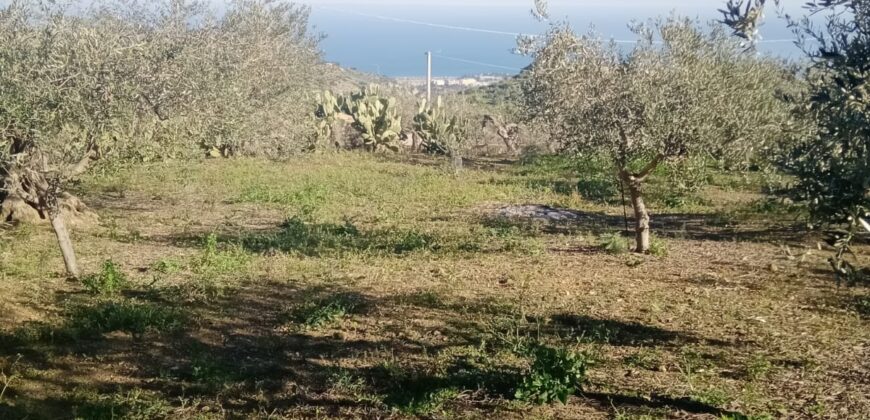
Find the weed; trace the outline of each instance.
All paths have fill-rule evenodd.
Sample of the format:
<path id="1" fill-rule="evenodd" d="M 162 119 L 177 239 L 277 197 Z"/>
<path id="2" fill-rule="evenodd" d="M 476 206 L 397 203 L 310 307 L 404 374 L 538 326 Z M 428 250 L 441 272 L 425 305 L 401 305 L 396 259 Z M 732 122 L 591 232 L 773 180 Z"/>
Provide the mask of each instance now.
<path id="1" fill-rule="evenodd" d="M 262 186 L 257 186 L 249 188 L 241 194 L 237 202 L 256 203 L 263 203 L 280 204 L 294 207 L 299 213 L 303 217 L 310 220 L 320 207 L 327 202 L 330 192 L 328 188 L 324 186 L 315 184 L 309 184 L 296 191 L 289 192 L 276 190 Z"/>
<path id="2" fill-rule="evenodd" d="M 697 402 L 715 407 L 721 407 L 731 402 L 732 398 L 725 391 L 715 388 L 711 388 L 700 392 L 696 392 L 692 394 L 693 399 Z"/>
<path id="3" fill-rule="evenodd" d="M 666 241 L 655 236 L 651 237 L 650 247 L 649 251 L 651 255 L 658 257 L 665 257 L 668 255 L 669 251 L 668 245 Z"/>
<path id="4" fill-rule="evenodd" d="M 539 344 L 535 344 L 529 353 L 532 360 L 531 368 L 516 392 L 515 397 L 520 400 L 542 404 L 546 404 L 557 401 L 567 404 L 568 398 L 581 390 L 586 381 L 586 372 L 589 362 L 586 354 L 563 348 L 554 348 Z"/>
<path id="5" fill-rule="evenodd" d="M 635 353 L 628 356 L 624 359 L 625 364 L 629 366 L 650 370 L 659 370 L 662 366 L 662 353 L 657 349 L 643 348 Z"/>
<path id="6" fill-rule="evenodd" d="M 201 256 L 193 264 L 193 272 L 205 279 L 211 279 L 221 276 L 234 274 L 238 272 L 250 263 L 250 256 L 244 252 L 238 247 L 232 247 L 226 251 L 218 248 L 218 236 L 213 233 L 207 236 L 203 244 L 203 248 Z"/>
<path id="7" fill-rule="evenodd" d="M 75 419 L 104 420 L 124 419 L 129 420 L 147 420 L 157 418 L 166 418 L 170 413 L 171 407 L 167 402 L 155 395 L 139 389 L 135 389 L 124 393 L 103 394 L 96 391 L 85 391 L 79 390 L 74 393 L 72 400 L 76 401 L 73 413 Z"/>
<path id="8" fill-rule="evenodd" d="M 436 239 L 432 236 L 412 231 L 402 232 L 397 234 L 393 246 L 394 253 L 398 254 L 402 254 L 425 249 L 437 250 L 440 246 L 438 244 Z"/>
<path id="9" fill-rule="evenodd" d="M 301 324 L 306 328 L 311 329 L 318 329 L 334 325 L 353 311 L 356 305 L 348 299 L 341 297 L 334 297 L 330 299 L 315 301 L 307 303 L 293 310 L 291 316 L 293 320 Z"/>
<path id="10" fill-rule="evenodd" d="M 747 363 L 745 368 L 747 376 L 750 380 L 755 381 L 763 378 L 772 370 L 772 364 L 764 355 L 756 354 Z"/>
<path id="11" fill-rule="evenodd" d="M 184 320 L 183 314 L 175 309 L 149 303 L 141 303 L 134 300 L 116 302 L 112 301 L 101 303 L 95 306 L 86 306 L 76 307 L 71 310 L 67 321 L 58 332 L 74 338 L 84 338 L 115 331 L 126 332 L 137 336 L 149 331 L 168 332 L 180 328 Z"/>
<path id="12" fill-rule="evenodd" d="M 387 229 L 370 232 L 363 232 L 354 224 L 349 219 L 340 224 L 307 222 L 300 217 L 294 216 L 283 223 L 280 231 L 274 234 L 248 237 L 243 240 L 243 245 L 250 250 L 267 251 L 280 250 L 286 252 L 297 252 L 304 255 L 317 256 L 336 253 L 355 252 L 387 253 L 402 255 L 418 251 L 430 250 L 434 251 L 441 248 L 438 239 L 431 235 L 411 230 Z"/>
<path id="13" fill-rule="evenodd" d="M 198 352 L 191 358 L 190 367 L 190 373 L 191 377 L 196 383 L 204 385 L 210 389 L 216 389 L 221 387 L 228 383 L 241 379 L 241 375 L 230 365 L 223 360 L 207 352 Z"/>
<path id="14" fill-rule="evenodd" d="M 151 265 L 151 269 L 161 274 L 168 275 L 174 274 L 180 272 L 182 268 L 182 264 L 178 261 L 173 259 L 162 259 Z"/>
<path id="15" fill-rule="evenodd" d="M 450 401 L 456 399 L 460 393 L 456 388 L 443 388 L 426 394 L 418 398 L 412 398 L 408 401 L 402 404 L 397 406 L 398 410 L 405 415 L 420 416 L 429 416 L 444 410 L 444 405 Z"/>
<path id="16" fill-rule="evenodd" d="M 2 383 L 2 388 L 0 388 L 0 403 L 2 403 L 7 390 L 14 381 L 18 379 L 20 375 L 17 371 L 17 366 L 23 356 L 19 354 L 11 365 L 7 375 L 6 369 L 0 370 L 0 383 Z"/>
<path id="17" fill-rule="evenodd" d="M 127 286 L 128 282 L 126 277 L 117 264 L 110 260 L 108 260 L 103 263 L 100 273 L 84 277 L 81 281 L 84 287 L 92 294 L 107 295 L 115 294 L 123 289 Z"/>
<path id="18" fill-rule="evenodd" d="M 600 248 L 606 252 L 612 254 L 624 254 L 630 251 L 630 246 L 628 240 L 619 234 L 617 233 L 603 234 L 599 239 Z"/>

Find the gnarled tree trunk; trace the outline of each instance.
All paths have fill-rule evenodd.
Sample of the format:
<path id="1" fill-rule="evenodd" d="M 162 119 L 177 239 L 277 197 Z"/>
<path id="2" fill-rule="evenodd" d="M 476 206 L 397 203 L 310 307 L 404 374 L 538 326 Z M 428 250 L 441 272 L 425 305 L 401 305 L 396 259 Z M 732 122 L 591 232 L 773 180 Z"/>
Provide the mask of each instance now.
<path id="1" fill-rule="evenodd" d="M 39 154 L 32 148 L 28 148 L 24 142 L 13 142 L 12 156 L 30 154 L 30 158 L 24 163 L 20 162 L 10 163 L 0 169 L 0 186 L 2 190 L 0 197 L 0 223 L 50 223 L 56 235 L 69 277 L 78 278 L 80 274 L 72 242 L 67 225 L 95 222 L 96 217 L 82 202 L 72 195 L 61 191 L 59 178 L 53 182 L 45 175 L 52 172 L 45 169 L 44 160 L 33 156 Z M 66 174 L 72 176 L 82 173 L 91 159 L 90 150 L 78 163 L 67 169 Z M 43 167 L 40 171 L 32 166 Z"/>
<path id="2" fill-rule="evenodd" d="M 500 121 L 500 118 L 489 115 L 485 115 L 483 121 L 483 126 L 493 125 L 496 129 L 496 133 L 503 141 L 510 154 L 514 156 L 519 155 L 519 149 L 517 143 L 519 132 L 519 126 L 516 124 L 505 124 Z"/>
<path id="3" fill-rule="evenodd" d="M 651 248 L 650 225 L 651 219 L 644 200 L 643 193 L 643 183 L 646 178 L 664 159 L 664 155 L 657 155 L 640 173 L 632 173 L 626 168 L 620 169 L 618 173 L 619 179 L 628 186 L 635 216 L 635 231 L 636 243 L 635 252 L 640 253 L 649 253 Z"/>
<path id="4" fill-rule="evenodd" d="M 648 253 L 651 247 L 650 230 L 650 217 L 643 198 L 642 183 L 637 181 L 628 181 L 628 185 L 630 192 L 631 200 L 634 211 L 636 224 L 635 225 L 636 246 L 635 251 L 639 253 Z"/>

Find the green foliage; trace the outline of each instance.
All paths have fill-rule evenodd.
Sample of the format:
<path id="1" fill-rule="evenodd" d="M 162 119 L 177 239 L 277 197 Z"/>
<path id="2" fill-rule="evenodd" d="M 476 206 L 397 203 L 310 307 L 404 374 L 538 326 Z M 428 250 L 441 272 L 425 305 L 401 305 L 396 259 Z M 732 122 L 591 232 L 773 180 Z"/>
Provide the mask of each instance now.
<path id="1" fill-rule="evenodd" d="M 755 381 L 762 379 L 772 370 L 773 366 L 769 359 L 763 355 L 758 354 L 753 356 L 746 364 L 746 374 L 750 380 Z"/>
<path id="2" fill-rule="evenodd" d="M 386 229 L 374 231 L 364 231 L 348 220 L 339 224 L 328 223 L 324 224 L 309 222 L 299 217 L 295 216 L 284 222 L 279 233 L 244 238 L 243 243 L 246 248 L 260 251 L 275 250 L 299 253 L 305 255 L 322 255 L 338 253 L 363 253 L 405 255 L 414 252 L 439 250 L 442 246 L 437 237 L 413 230 L 393 229 Z"/>
<path id="3" fill-rule="evenodd" d="M 103 263 L 100 273 L 87 276 L 82 278 L 81 282 L 88 291 L 93 294 L 106 295 L 112 295 L 124 289 L 128 284 L 126 276 L 113 261 L 108 260 Z"/>
<path id="4" fill-rule="evenodd" d="M 152 393 L 137 389 L 124 392 L 103 393 L 96 391 L 76 390 L 71 399 L 76 402 L 73 411 L 73 418 L 77 420 L 114 420 L 118 419 L 133 420 L 148 420 L 158 418 L 164 418 L 170 415 L 172 408 L 170 404 Z"/>
<path id="5" fill-rule="evenodd" d="M 612 233 L 608 234 L 605 234 L 600 237 L 599 242 L 601 249 L 608 253 L 615 254 L 624 254 L 630 251 L 630 245 L 627 239 L 618 233 Z"/>
<path id="6" fill-rule="evenodd" d="M 413 129 L 422 142 L 423 150 L 429 153 L 452 156 L 458 147 L 467 137 L 464 127 L 457 116 L 449 116 L 444 108 L 441 97 L 438 98 L 434 106 L 423 100 L 413 121 Z"/>
<path id="7" fill-rule="evenodd" d="M 529 352 L 532 362 L 530 370 L 515 393 L 515 397 L 520 400 L 542 404 L 547 404 L 557 401 L 567 405 L 568 398 L 581 390 L 586 382 L 586 371 L 589 364 L 589 360 L 586 354 L 562 348 L 554 348 L 539 344 L 535 344 Z"/>
<path id="8" fill-rule="evenodd" d="M 705 390 L 692 393 L 693 399 L 700 403 L 716 407 L 721 407 L 726 405 L 732 401 L 732 399 L 728 394 L 728 393 L 720 389 L 714 388 L 710 388 Z"/>
<path id="9" fill-rule="evenodd" d="M 660 369 L 662 365 L 662 354 L 658 349 L 642 348 L 637 352 L 628 356 L 624 359 L 625 363 L 630 366 L 655 371 Z"/>
<path id="10" fill-rule="evenodd" d="M 374 151 L 385 148 L 397 152 L 399 147 L 395 144 L 399 138 L 402 128 L 401 118 L 397 106 L 397 100 L 392 97 L 380 97 L 378 87 L 374 85 L 347 96 L 339 98 L 339 109 L 344 113 L 352 117 L 354 121 L 352 125 L 361 135 L 364 147 L 369 150 Z"/>
<path id="11" fill-rule="evenodd" d="M 356 305 L 354 302 L 342 296 L 338 296 L 329 299 L 319 300 L 308 302 L 293 310 L 291 316 L 293 320 L 301 324 L 306 328 L 313 329 L 318 329 L 334 325 L 351 313 L 355 309 Z"/>
<path id="12" fill-rule="evenodd" d="M 654 256 L 659 257 L 665 257 L 668 255 L 669 251 L 667 242 L 664 240 L 653 235 L 651 238 L 649 253 Z"/>
<path id="13" fill-rule="evenodd" d="M 782 137 L 783 128 L 793 119 L 789 105 L 783 103 L 777 95 L 778 90 L 794 91 L 797 84 L 793 75 L 777 61 L 744 54 L 743 49 L 718 26 L 706 31 L 690 20 L 672 17 L 634 26 L 633 31 L 641 39 L 630 53 L 624 53 L 616 45 L 593 35 L 579 36 L 566 24 L 554 25 L 546 36 L 524 40 L 520 48 L 532 55 L 535 61 L 523 81 L 523 113 L 534 123 L 545 125 L 553 137 L 565 140 L 565 151 L 581 154 L 601 154 L 610 158 L 618 175 L 638 204 L 642 202 L 645 181 L 663 164 L 710 156 L 735 166 L 745 163 Z M 638 223 L 638 252 L 647 252 L 648 223 Z M 742 117 L 747 109 L 755 110 L 751 121 Z M 637 206 L 642 218 L 649 219 L 645 207 Z"/>
<path id="14" fill-rule="evenodd" d="M 121 331 L 137 336 L 149 331 L 166 332 L 175 330 L 181 327 L 185 318 L 179 310 L 161 305 L 130 300 L 108 301 L 91 306 L 75 306 L 69 312 L 67 321 L 51 335 L 74 339 L 88 338 L 115 331 Z"/>
<path id="15" fill-rule="evenodd" d="M 798 143 L 782 158 L 781 165 L 798 178 L 791 191 L 794 197 L 807 203 L 817 225 L 843 226 L 845 231 L 834 240 L 836 251 L 830 261 L 839 282 L 854 283 L 868 280 L 868 276 L 845 259 L 852 251 L 849 244 L 858 233 L 870 233 L 870 154 L 870 53 L 870 13 L 863 2 L 828 2 L 825 6 L 809 4 L 813 8 L 831 8 L 831 17 L 821 29 L 808 19 L 799 25 L 804 35 L 814 40 L 819 46 L 818 51 L 810 55 L 813 63 L 807 74 L 810 87 L 808 97 L 798 104 L 799 112 L 817 125 L 815 132 L 798 138 Z"/>
<path id="16" fill-rule="evenodd" d="M 55 165 L 74 164 L 89 152 L 108 162 L 119 158 L 143 161 L 199 154 L 201 150 L 217 150 L 224 155 L 239 153 L 257 154 L 291 153 L 311 129 L 305 121 L 304 91 L 326 80 L 328 73 L 316 49 L 317 38 L 308 34 L 308 7 L 262 0 L 233 1 L 219 16 L 201 2 L 152 1 L 147 8 L 125 0 L 105 0 L 80 8 L 71 8 L 53 2 L 17 1 L 0 6 L 0 80 L 0 162 L 5 162 L 12 142 L 31 151 L 35 147 Z M 28 164 L 30 156 L 20 155 L 17 164 Z"/>
<path id="17" fill-rule="evenodd" d="M 443 388 L 426 394 L 419 398 L 413 398 L 398 406 L 398 410 L 404 414 L 414 416 L 430 416 L 443 410 L 443 406 L 447 403 L 459 397 L 460 393 L 458 389 L 454 388 Z"/>
<path id="18" fill-rule="evenodd" d="M 234 274 L 238 272 L 250 263 L 250 256 L 237 246 L 231 246 L 227 249 L 220 249 L 217 234 L 211 233 L 204 240 L 200 257 L 193 262 L 193 271 L 205 280 L 213 279 L 221 276 Z"/>

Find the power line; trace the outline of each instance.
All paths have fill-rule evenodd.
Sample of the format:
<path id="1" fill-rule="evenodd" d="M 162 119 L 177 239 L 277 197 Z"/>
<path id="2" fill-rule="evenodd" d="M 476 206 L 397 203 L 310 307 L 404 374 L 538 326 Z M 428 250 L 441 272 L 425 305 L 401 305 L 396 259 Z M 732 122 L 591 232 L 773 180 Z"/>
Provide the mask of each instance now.
<path id="1" fill-rule="evenodd" d="M 381 20 L 425 26 L 444 29 L 483 33 L 516 37 L 521 35 L 520 33 L 462 26 L 451 25 L 429 22 L 379 15 L 364 13 L 324 6 L 320 6 L 321 9 L 333 11 Z"/>
<path id="2" fill-rule="evenodd" d="M 380 20 L 444 29 L 507 36 L 516 37 L 525 35 L 534 37 L 537 35 L 530 35 L 514 32 L 472 27 L 452 25 L 401 18 L 375 14 L 371 14 L 354 11 L 326 6 L 314 6 L 316 8 Z M 769 43 L 788 43 L 795 42 L 795 39 L 776 39 L 766 40 L 762 39 L 758 43 L 762 44 Z M 635 44 L 640 40 L 615 39 L 611 39 L 610 42 L 621 44 Z"/>

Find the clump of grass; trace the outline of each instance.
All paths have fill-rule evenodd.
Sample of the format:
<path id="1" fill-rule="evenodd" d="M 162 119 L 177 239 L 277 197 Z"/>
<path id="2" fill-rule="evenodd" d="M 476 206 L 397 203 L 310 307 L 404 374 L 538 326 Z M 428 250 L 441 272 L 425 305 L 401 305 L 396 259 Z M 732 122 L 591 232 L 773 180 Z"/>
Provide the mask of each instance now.
<path id="1" fill-rule="evenodd" d="M 192 265 L 194 273 L 206 279 L 234 274 L 246 267 L 250 262 L 250 256 L 238 247 L 231 247 L 228 249 L 220 249 L 218 245 L 218 238 L 216 234 L 212 233 L 205 238 L 201 255 Z"/>
<path id="2" fill-rule="evenodd" d="M 763 379 L 771 370 L 773 366 L 769 359 L 763 355 L 760 354 L 756 354 L 747 362 L 745 370 L 748 378 L 753 381 Z"/>
<path id="3" fill-rule="evenodd" d="M 73 308 L 69 313 L 69 317 L 65 324 L 60 327 L 56 333 L 74 338 L 81 338 L 92 337 L 100 334 L 117 331 L 127 332 L 135 336 L 151 331 L 160 332 L 167 332 L 175 330 L 181 327 L 185 317 L 179 310 L 161 305 L 130 300 L 115 302 L 116 301 L 103 302 L 94 306 L 82 306 Z"/>
<path id="4" fill-rule="evenodd" d="M 112 295 L 117 293 L 127 287 L 128 283 L 126 276 L 120 269 L 118 265 L 111 260 L 106 260 L 103 264 L 100 272 L 95 274 L 84 277 L 81 281 L 83 285 L 91 294 L 100 295 Z"/>
<path id="5" fill-rule="evenodd" d="M 151 269 L 156 272 L 162 274 L 168 275 L 177 273 L 182 270 L 182 265 L 179 261 L 172 259 L 161 259 L 153 264 L 152 263 Z"/>
<path id="6" fill-rule="evenodd" d="M 647 348 L 643 348 L 635 353 L 628 356 L 623 361 L 629 366 L 650 370 L 659 370 L 662 365 L 662 355 L 660 351 L 656 349 Z"/>
<path id="7" fill-rule="evenodd" d="M 456 399 L 460 393 L 458 389 L 450 387 L 436 390 L 425 394 L 421 396 L 412 398 L 396 406 L 399 412 L 406 415 L 417 416 L 430 416 L 444 410 L 444 406 L 449 402 Z"/>
<path id="8" fill-rule="evenodd" d="M 291 317 L 294 321 L 300 324 L 305 328 L 310 329 L 319 329 L 331 326 L 336 324 L 350 314 L 356 307 L 355 303 L 345 297 L 338 296 L 327 299 L 309 302 L 292 310 Z"/>
<path id="9" fill-rule="evenodd" d="M 666 257 L 669 253 L 668 243 L 664 240 L 655 236 L 651 237 L 649 253 L 654 256 L 659 257 Z"/>
<path id="10" fill-rule="evenodd" d="M 726 405 L 733 400 L 727 392 L 717 388 L 710 388 L 705 390 L 696 392 L 692 394 L 692 398 L 697 402 L 715 407 L 721 407 Z"/>
<path id="11" fill-rule="evenodd" d="M 219 388 L 226 384 L 243 379 L 238 369 L 238 363 L 230 363 L 207 352 L 196 353 L 191 359 L 190 368 L 190 374 L 192 379 L 197 383 L 211 389 Z"/>
<path id="12" fill-rule="evenodd" d="M 599 239 L 599 245 L 601 249 L 610 254 L 624 254 L 630 251 L 630 246 L 629 241 L 618 233 L 603 234 Z"/>
<path id="13" fill-rule="evenodd" d="M 555 348 L 539 344 L 534 344 L 529 352 L 532 361 L 530 369 L 515 393 L 515 397 L 520 400 L 540 404 L 547 404 L 558 401 L 566 405 L 569 397 L 581 391 L 587 380 L 586 373 L 590 360 L 585 353 L 579 352 L 564 348 Z"/>
<path id="14" fill-rule="evenodd" d="M 93 390 L 78 390 L 73 393 L 71 400 L 75 401 L 73 412 L 74 418 L 78 419 L 101 420 L 126 419 L 131 420 L 145 420 L 157 418 L 165 418 L 170 415 L 172 408 L 170 404 L 156 395 L 139 389 L 135 389 L 124 393 L 103 393 Z"/>

